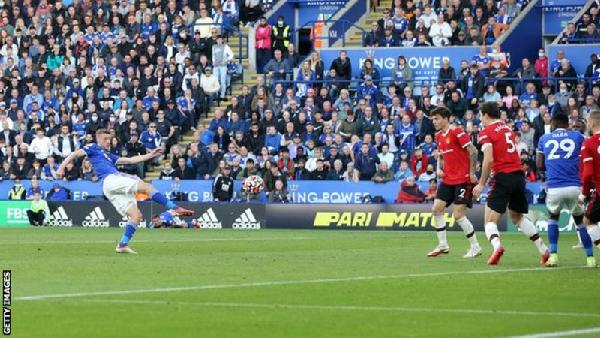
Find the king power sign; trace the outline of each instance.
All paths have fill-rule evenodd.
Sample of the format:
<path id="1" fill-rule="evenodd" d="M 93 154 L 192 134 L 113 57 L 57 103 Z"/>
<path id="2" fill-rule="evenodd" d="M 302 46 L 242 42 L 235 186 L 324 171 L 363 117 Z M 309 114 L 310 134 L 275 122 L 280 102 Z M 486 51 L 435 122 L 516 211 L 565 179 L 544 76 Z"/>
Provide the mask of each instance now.
<path id="1" fill-rule="evenodd" d="M 418 81 L 431 82 L 437 80 L 438 73 L 444 60 L 449 60 L 451 65 L 457 72 L 460 68 L 461 59 L 469 61 L 479 52 L 479 47 L 462 46 L 460 47 L 447 47 L 443 48 L 433 47 L 420 47 L 407 48 L 403 47 L 389 48 L 358 48 L 348 49 L 330 48 L 323 49 L 319 52 L 327 68 L 334 59 L 339 57 L 340 51 L 346 50 L 349 58 L 352 64 L 352 77 L 357 79 L 360 75 L 361 69 L 365 60 L 369 59 L 373 60 L 375 66 L 379 71 L 382 79 L 389 78 L 393 78 L 397 62 L 399 56 L 404 56 L 413 72 L 413 79 Z"/>

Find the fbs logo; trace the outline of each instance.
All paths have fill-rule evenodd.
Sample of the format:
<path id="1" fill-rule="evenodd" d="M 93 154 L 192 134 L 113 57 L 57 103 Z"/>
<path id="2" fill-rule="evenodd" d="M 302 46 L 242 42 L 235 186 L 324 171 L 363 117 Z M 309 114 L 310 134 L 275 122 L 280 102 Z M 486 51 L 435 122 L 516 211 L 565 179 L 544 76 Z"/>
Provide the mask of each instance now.
<path id="1" fill-rule="evenodd" d="M 127 225 L 128 221 L 128 217 L 124 215 L 119 223 L 119 227 L 123 228 Z M 140 220 L 140 222 L 138 226 L 136 227 L 141 228 L 146 228 L 147 226 L 147 224 L 145 220 Z"/>
<path id="2" fill-rule="evenodd" d="M 232 225 L 233 230 L 234 229 L 260 229 L 261 225 L 259 221 L 257 221 L 253 214 L 252 210 L 248 207 L 234 222 Z"/>
<path id="3" fill-rule="evenodd" d="M 51 218 L 48 222 L 48 225 L 52 226 L 67 227 L 72 227 L 73 223 L 72 219 L 69 218 L 63 206 L 59 206 L 57 210 L 55 210 L 53 214 L 52 212 Z"/>
<path id="4" fill-rule="evenodd" d="M 90 213 L 90 214 L 86 216 L 84 221 L 82 222 L 82 226 L 87 227 L 109 227 L 109 222 L 104 215 L 100 208 L 101 207 L 95 207 Z"/>
<path id="5" fill-rule="evenodd" d="M 199 228 L 206 229 L 220 229 L 222 228 L 222 224 L 218 219 L 215 214 L 212 208 L 209 208 L 208 210 L 204 212 L 201 216 L 197 218 L 196 223 L 197 224 Z"/>

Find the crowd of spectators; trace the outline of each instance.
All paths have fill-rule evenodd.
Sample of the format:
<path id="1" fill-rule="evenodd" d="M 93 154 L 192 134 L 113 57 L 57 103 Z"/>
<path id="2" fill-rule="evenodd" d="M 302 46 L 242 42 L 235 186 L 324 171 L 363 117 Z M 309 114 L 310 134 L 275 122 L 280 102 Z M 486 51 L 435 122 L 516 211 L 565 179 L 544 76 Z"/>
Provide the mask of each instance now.
<path id="1" fill-rule="evenodd" d="M 587 11 L 581 17 L 577 22 L 569 22 L 561 33 L 557 42 L 560 44 L 585 44 L 600 43 L 600 1 L 594 0 Z"/>
<path id="2" fill-rule="evenodd" d="M 371 30 L 367 33 L 363 43 L 364 47 L 418 47 L 460 45 L 491 45 L 503 34 L 508 30 L 509 26 L 529 1 L 521 0 L 490 0 L 480 1 L 476 0 L 462 1 L 427 1 L 393 0 L 391 8 L 384 8 L 382 17 L 372 24 Z"/>
<path id="3" fill-rule="evenodd" d="M 241 95 L 233 99 L 225 111 L 218 110 L 207 129 L 198 130 L 195 137 L 198 141 L 187 147 L 174 147 L 170 157 L 172 164 L 160 175 L 165 179 L 207 179 L 222 174 L 222 168 L 230 166 L 229 176 L 240 179 L 257 174 L 264 178 L 268 190 L 275 180 L 342 180 L 347 182 L 370 181 L 381 183 L 401 180 L 407 193 L 416 187 L 410 182 L 434 182 L 436 178 L 437 148 L 429 112 L 437 106 L 446 106 L 455 114 L 453 122 L 467 130 L 474 144 L 478 146 L 478 133 L 481 128 L 479 106 L 483 102 L 495 101 L 501 106 L 502 116 L 517 132 L 517 144 L 528 181 L 535 182 L 540 180 L 535 164 L 535 149 L 540 136 L 550 131 L 550 120 L 555 113 L 569 114 L 572 128 L 583 129 L 584 118 L 600 105 L 600 63 L 596 55 L 592 55 L 588 69 L 594 69 L 596 79 L 577 80 L 584 70 L 574 70 L 566 55 L 561 51 L 551 59 L 542 52 L 534 62 L 524 59 L 514 73 L 508 74 L 507 65 L 501 65 L 502 75 L 495 67 L 497 60 L 488 56 L 485 46 L 472 60 L 464 60 L 460 69 L 455 70 L 447 61 L 443 63 L 437 83 L 424 83 L 412 81 L 410 66 L 401 55 L 398 59 L 399 74 L 389 83 L 384 83 L 370 60 L 365 60 L 357 88 L 351 88 L 339 78 L 332 80 L 332 75 L 341 74 L 351 80 L 351 63 L 344 51 L 329 65 L 324 65 L 317 51 L 302 66 L 313 80 L 290 85 L 284 81 L 267 84 L 264 77 L 259 77 L 257 86 L 243 86 Z M 418 196 L 424 200 L 433 196 L 431 191 Z"/>
<path id="4" fill-rule="evenodd" d="M 102 1 L 44 0 L 24 1 L 8 0 L 0 3 L 0 153 L 1 179 L 32 178 L 56 179 L 55 171 L 58 163 L 71 152 L 94 140 L 94 132 L 100 128 L 108 128 L 113 136 L 113 154 L 133 156 L 158 147 L 165 147 L 167 151 L 189 130 L 194 130 L 200 117 L 207 114 L 212 103 L 225 97 L 231 75 L 239 71 L 241 65 L 227 44 L 227 37 L 238 33 L 240 25 L 252 25 L 273 1 L 266 0 L 205 0 L 186 2 L 171 0 L 162 1 L 154 0 L 108 2 Z M 67 180 L 97 178 L 87 162 L 82 161 L 67 169 Z M 146 168 L 142 165 L 123 169 L 144 178 Z"/>

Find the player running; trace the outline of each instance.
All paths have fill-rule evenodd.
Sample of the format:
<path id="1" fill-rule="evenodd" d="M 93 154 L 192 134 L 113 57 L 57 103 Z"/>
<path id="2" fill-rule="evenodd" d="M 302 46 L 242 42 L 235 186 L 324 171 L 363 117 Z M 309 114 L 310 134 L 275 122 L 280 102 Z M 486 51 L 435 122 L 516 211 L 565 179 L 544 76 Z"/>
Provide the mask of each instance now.
<path id="1" fill-rule="evenodd" d="M 583 222 L 587 225 L 587 229 L 593 243 L 600 249 L 600 228 L 597 223 L 600 222 L 600 111 L 597 110 L 590 113 L 588 117 L 588 127 L 592 134 L 589 138 L 585 140 L 581 151 L 581 155 L 583 167 L 582 175 L 583 187 L 583 195 L 590 199 L 586 209 Z M 592 190 L 592 185 L 595 186 L 595 191 Z"/>
<path id="2" fill-rule="evenodd" d="M 117 170 L 117 165 L 134 164 L 144 162 L 159 156 L 162 151 L 158 148 L 147 154 L 128 158 L 124 157 L 118 157 L 108 152 L 111 144 L 111 137 L 109 131 L 105 129 L 98 129 L 96 133 L 96 143 L 91 143 L 78 150 L 73 152 L 62 162 L 57 171 L 57 175 L 62 176 L 67 164 L 83 156 L 87 156 L 102 183 L 103 193 L 122 216 L 128 216 L 128 221 L 123 234 L 116 248 L 116 253 L 136 253 L 128 245 L 142 217 L 141 213 L 137 206 L 135 194 L 141 192 L 148 194 L 153 200 L 168 209 L 172 209 L 179 215 L 192 215 L 193 211 L 188 210 L 178 207 L 150 184 L 145 182 L 138 177 L 122 173 Z"/>
<path id="3" fill-rule="evenodd" d="M 515 141 L 515 135 L 511 128 L 500 119 L 500 111 L 496 102 L 487 102 L 481 106 L 482 121 L 485 128 L 480 132 L 479 139 L 484 156 L 479 184 L 473 188 L 474 196 L 479 196 L 484 189 L 491 174 L 493 174 L 490 185 L 490 189 L 485 210 L 485 228 L 486 236 L 493 246 L 494 251 L 487 263 L 491 265 L 496 265 L 505 251 L 501 243 L 497 226 L 508 205 L 509 215 L 512 221 L 530 240 L 534 242 L 541 255 L 541 264 L 545 265 L 550 255 L 549 251 L 531 221 L 524 216 L 528 211 L 528 204 L 526 196 L 526 183 Z"/>
<path id="4" fill-rule="evenodd" d="M 437 177 L 442 180 L 437 192 L 432 209 L 435 221 L 436 234 L 439 242 L 436 248 L 427 254 L 430 258 L 449 253 L 450 248 L 447 242 L 446 225 L 444 209 L 454 203 L 453 214 L 457 224 L 461 227 L 470 244 L 470 248 L 463 257 L 472 258 L 481 255 L 481 248 L 477 240 L 473 225 L 465 215 L 466 208 L 472 208 L 472 186 L 478 182 L 475 174 L 478 151 L 471 142 L 469 135 L 461 128 L 450 124 L 451 111 L 444 107 L 438 107 L 433 110 L 430 115 L 437 131 L 436 140 L 440 157 L 438 161 Z"/>
<path id="5" fill-rule="evenodd" d="M 579 131 L 567 130 L 569 123 L 569 117 L 564 114 L 556 114 L 552 120 L 552 133 L 543 135 L 539 140 L 537 152 L 537 166 L 540 172 L 546 171 L 546 185 L 547 191 L 546 204 L 550 217 L 548 224 L 548 237 L 551 255 L 546 265 L 555 268 L 558 264 L 558 250 L 559 229 L 558 222 L 562 210 L 569 210 L 575 222 L 587 256 L 587 267 L 596 267 L 591 239 L 583 222 L 583 216 L 584 212 L 583 205 L 579 200 L 581 193 L 581 180 L 579 174 L 579 160 L 580 150 L 584 141 L 584 137 Z"/>

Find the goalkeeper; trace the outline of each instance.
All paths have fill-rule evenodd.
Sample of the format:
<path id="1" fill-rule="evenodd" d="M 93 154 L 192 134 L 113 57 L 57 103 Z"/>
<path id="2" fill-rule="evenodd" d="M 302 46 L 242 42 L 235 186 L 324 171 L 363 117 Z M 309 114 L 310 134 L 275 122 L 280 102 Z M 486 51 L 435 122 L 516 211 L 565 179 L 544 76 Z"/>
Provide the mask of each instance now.
<path id="1" fill-rule="evenodd" d="M 33 201 L 32 199 L 30 210 L 27 210 L 27 214 L 29 221 L 30 225 L 35 226 L 40 226 L 45 225 L 50 218 L 51 217 L 50 212 L 48 205 L 46 201 L 42 199 L 42 195 L 39 189 L 35 189 L 33 193 Z"/>

